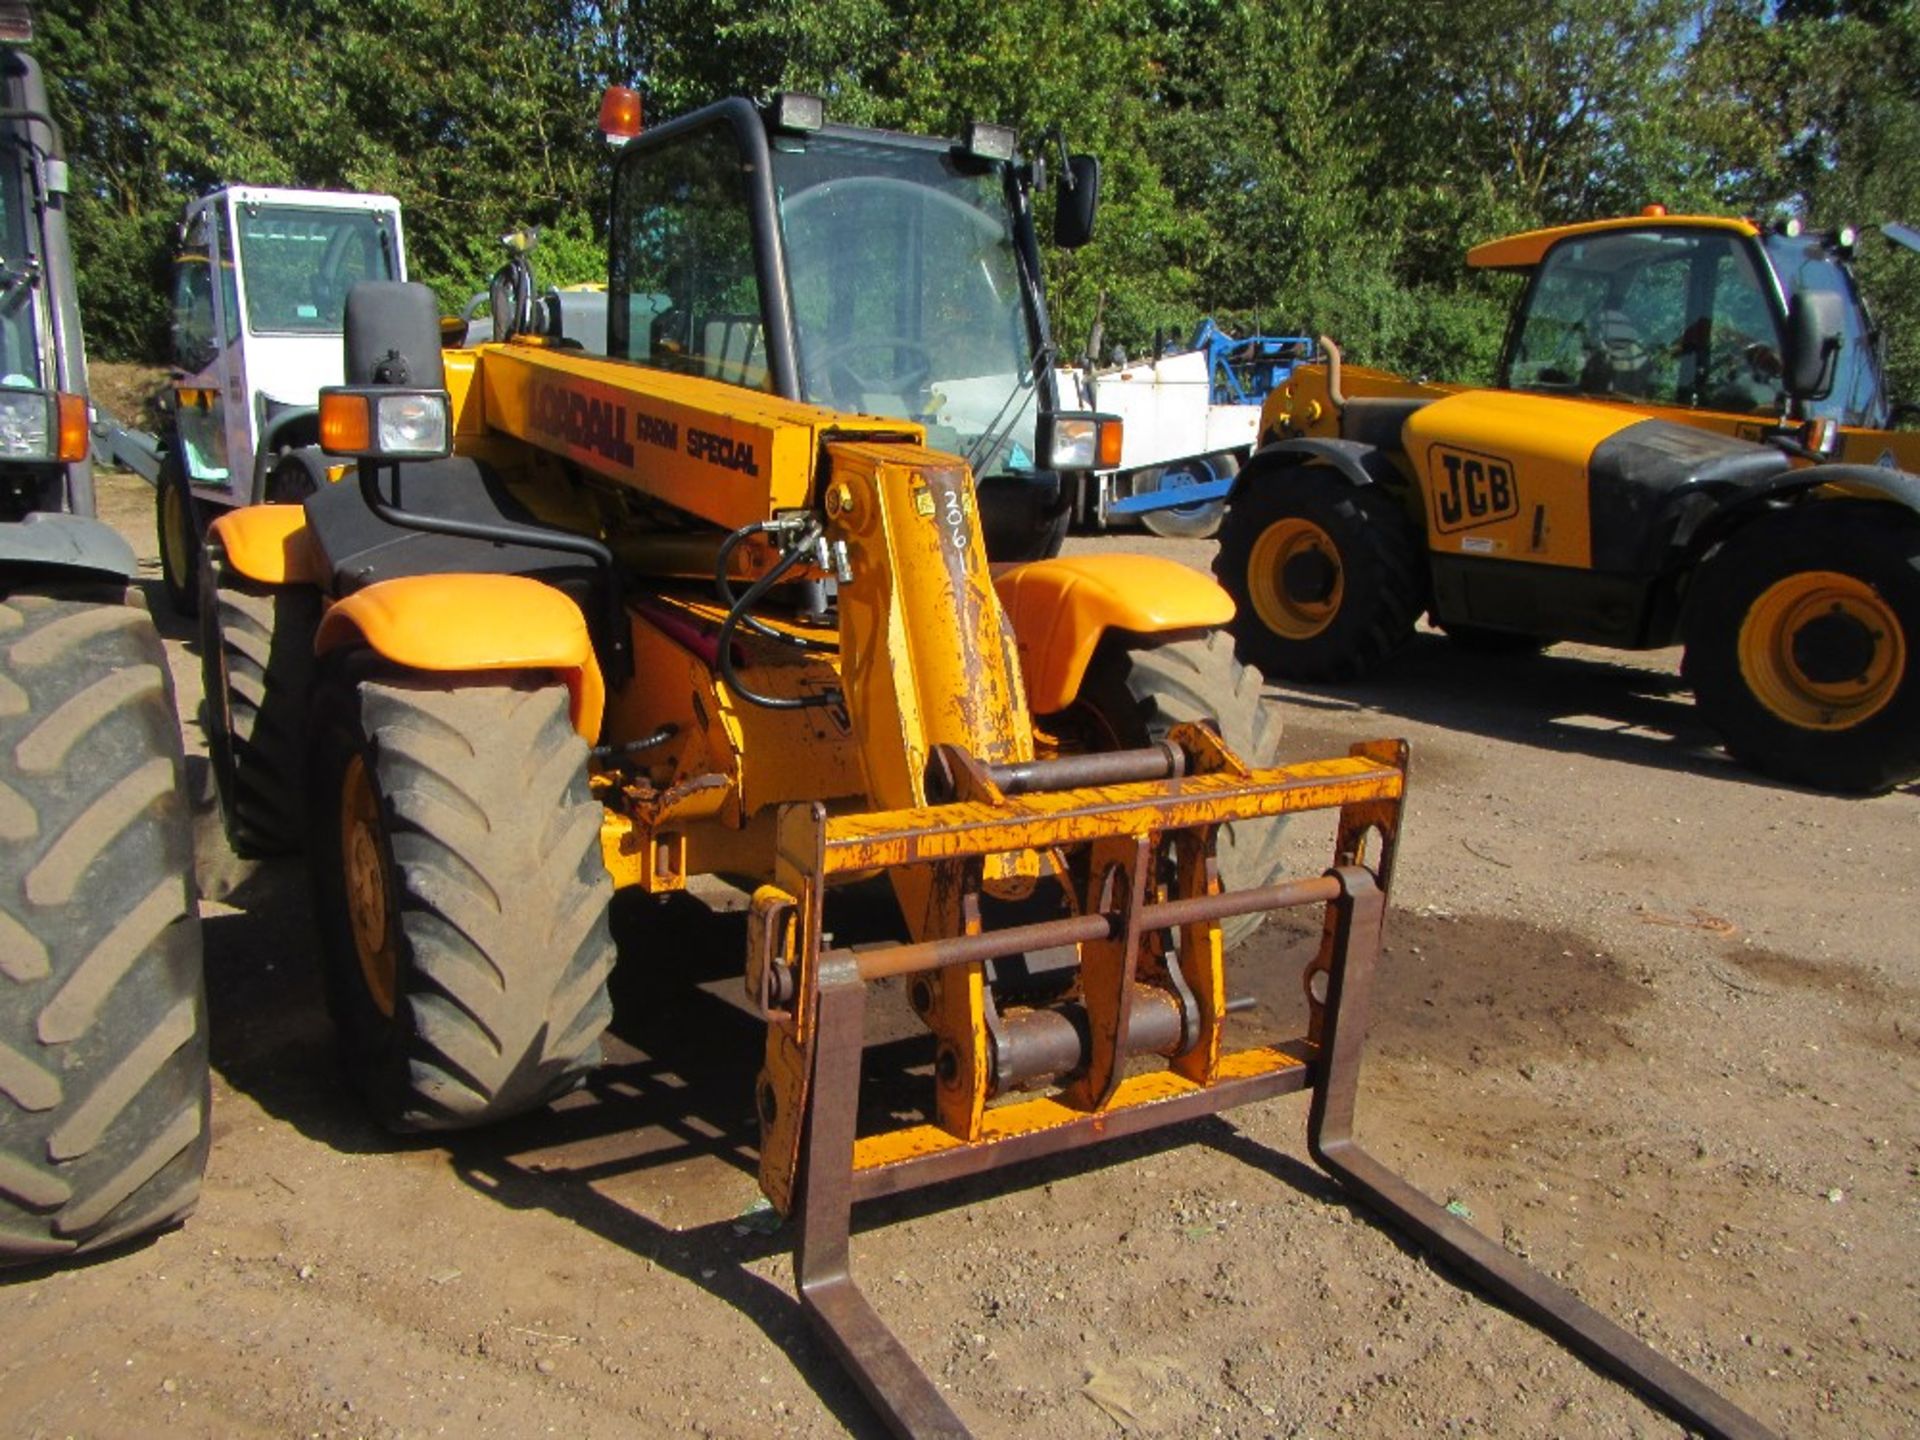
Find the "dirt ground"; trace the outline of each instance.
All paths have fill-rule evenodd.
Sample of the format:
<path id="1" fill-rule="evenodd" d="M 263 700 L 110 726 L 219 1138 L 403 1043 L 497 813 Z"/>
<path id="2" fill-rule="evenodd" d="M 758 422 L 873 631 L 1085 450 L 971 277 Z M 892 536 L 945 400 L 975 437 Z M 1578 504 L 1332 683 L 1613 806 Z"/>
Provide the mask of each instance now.
<path id="1" fill-rule="evenodd" d="M 1920 789 L 1848 801 L 1746 775 L 1718 752 L 1676 679 L 1677 652 L 1630 658 L 1566 645 L 1529 660 L 1470 657 L 1425 634 L 1385 676 L 1344 690 L 1281 688 L 1288 759 L 1336 753 L 1365 736 L 1409 737 L 1415 766 L 1360 1126 L 1374 1151 L 1784 1435 L 1893 1437 L 1920 1433 Z M 316 980 L 311 918 L 297 863 L 242 866 L 207 823 L 201 841 L 215 1079 L 214 1153 L 199 1211 L 182 1230 L 88 1265 L 10 1275 L 0 1286 L 0 1430 L 19 1437 L 874 1436 L 880 1431 L 797 1311 L 784 1232 L 756 1207 L 750 1086 L 760 1035 L 736 994 L 744 923 L 723 908 L 619 902 L 616 1034 L 598 1081 L 554 1112 L 453 1141 L 396 1142 L 368 1122 L 335 1067 Z M 1297 1096 L 988 1182 L 864 1209 L 854 1259 L 878 1309 L 979 1434 L 1053 1436 L 1670 1436 L 1677 1427 L 1413 1253 L 1346 1203 L 1306 1157 Z M 1244 1033 L 1295 1034 L 1306 925 L 1271 923 L 1235 956 L 1236 983 L 1259 998 Z M 148 491 L 130 476 L 104 479 L 110 512 L 149 557 L 143 583 L 160 607 Z M 199 673 L 190 626 L 164 616 L 194 754 Z M 1304 873 L 1324 865 L 1331 829 L 1297 821 L 1293 845 Z M 1205 566 L 1210 544 L 1078 540 L 1156 550 Z"/>

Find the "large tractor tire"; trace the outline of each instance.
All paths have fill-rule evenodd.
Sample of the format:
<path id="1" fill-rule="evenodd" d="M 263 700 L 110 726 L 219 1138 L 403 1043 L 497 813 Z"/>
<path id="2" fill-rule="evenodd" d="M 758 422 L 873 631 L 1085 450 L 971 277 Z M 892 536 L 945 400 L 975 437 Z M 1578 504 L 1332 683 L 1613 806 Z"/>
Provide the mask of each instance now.
<path id="1" fill-rule="evenodd" d="M 118 591 L 15 592 L 0 599 L 0 1265 L 37 1262 L 101 1248 L 178 1223 L 196 1204 L 209 1146 L 209 1081 L 206 1010 L 181 746 L 164 654 L 149 615 Z"/>
<path id="2" fill-rule="evenodd" d="M 1701 710 L 1737 760 L 1779 778 L 1835 791 L 1875 793 L 1920 775 L 1920 518 L 1890 506 L 1844 501 L 1815 501 L 1752 523 L 1738 531 L 1706 559 L 1688 597 L 1683 674 Z"/>
<path id="3" fill-rule="evenodd" d="M 201 654 L 207 739 L 226 832 L 235 851 L 243 856 L 260 857 L 298 852 L 304 841 L 305 773 L 314 664 L 313 641 L 320 620 L 321 597 L 312 586 L 262 586 L 228 570 L 219 543 L 210 541 L 202 557 Z"/>
<path id="4" fill-rule="evenodd" d="M 1358 678 L 1405 645 L 1425 604 L 1426 586 L 1420 535 L 1392 496 L 1374 486 L 1355 486 L 1324 467 L 1311 466 L 1251 476 L 1227 507 L 1214 573 L 1236 602 L 1236 614 L 1230 625 L 1241 658 L 1271 676 L 1310 680 Z"/>
<path id="5" fill-rule="evenodd" d="M 171 609 L 179 616 L 190 618 L 198 614 L 200 557 L 203 532 L 201 506 L 193 496 L 178 454 L 169 452 L 162 460 L 156 487 L 156 535 L 160 554 L 163 589 Z"/>
<path id="6" fill-rule="evenodd" d="M 1263 703 L 1259 674 L 1235 660 L 1230 638 L 1222 632 L 1166 638 L 1108 635 L 1097 650 L 1071 707 L 1041 720 L 1039 726 L 1057 752 L 1078 752 L 1136 748 L 1158 742 L 1177 723 L 1212 719 L 1228 746 L 1251 767 L 1273 766 L 1281 731 L 1278 708 Z M 1225 826 L 1218 840 L 1216 854 L 1221 883 L 1231 891 L 1273 884 L 1282 869 L 1283 816 Z M 1254 932 L 1263 917 L 1255 915 L 1228 918 L 1222 925 L 1224 943 L 1234 946 Z"/>
<path id="7" fill-rule="evenodd" d="M 358 653 L 327 664 L 320 681 L 309 811 L 309 854 L 331 1008 L 351 1075 L 384 1125 L 401 1131 L 464 1129 L 535 1108 L 578 1084 L 598 1060 L 601 1035 L 612 1015 L 605 984 L 614 954 L 606 915 L 612 888 L 600 856 L 601 807 L 587 791 L 587 747 L 570 725 L 567 688 L 547 676 L 501 674 L 394 674 Z"/>

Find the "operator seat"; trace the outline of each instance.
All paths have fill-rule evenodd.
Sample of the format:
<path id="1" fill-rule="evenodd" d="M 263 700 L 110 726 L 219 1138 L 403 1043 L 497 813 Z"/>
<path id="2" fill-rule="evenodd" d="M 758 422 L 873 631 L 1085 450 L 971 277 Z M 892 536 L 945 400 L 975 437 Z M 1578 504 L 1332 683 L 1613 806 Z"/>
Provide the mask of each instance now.
<path id="1" fill-rule="evenodd" d="M 1609 309 L 1599 312 L 1588 326 L 1589 351 L 1581 380 L 1581 388 L 1589 392 L 1624 394 L 1645 397 L 1648 392 L 1648 368 L 1653 353 L 1636 323 L 1624 311 Z"/>

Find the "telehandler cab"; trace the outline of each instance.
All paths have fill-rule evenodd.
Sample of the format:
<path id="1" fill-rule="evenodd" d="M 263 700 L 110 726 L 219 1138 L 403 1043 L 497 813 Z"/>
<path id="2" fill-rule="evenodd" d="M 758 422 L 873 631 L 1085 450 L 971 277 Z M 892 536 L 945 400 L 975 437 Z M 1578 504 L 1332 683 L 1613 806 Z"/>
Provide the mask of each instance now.
<path id="1" fill-rule="evenodd" d="M 1843 791 L 1878 791 L 1920 775 L 1920 477 L 1920 432 L 1894 432 L 1875 333 L 1847 268 L 1852 233 L 1763 232 L 1750 221 L 1659 213 L 1533 231 L 1475 247 L 1468 263 L 1528 274 L 1495 389 L 1427 384 L 1340 363 L 1303 367 L 1263 407 L 1260 445 L 1236 482 L 1214 572 L 1235 599 L 1237 653 L 1272 676 L 1350 679 L 1376 666 L 1408 639 L 1422 610 L 1462 645 L 1525 650 L 1563 639 L 1639 650 L 1685 642 L 1684 674 L 1703 713 L 1738 760 L 1785 779 Z"/>
<path id="2" fill-rule="evenodd" d="M 464 1127 L 537 1106 L 582 1079 L 608 1022 L 609 896 L 616 885 L 667 895 L 706 875 L 752 885 L 743 980 L 767 1031 L 756 1097 L 764 1193 L 797 1223 L 798 1290 L 805 1310 L 897 1434 L 961 1435 L 965 1427 L 854 1285 L 848 1255 L 852 1204 L 1288 1092 L 1313 1091 L 1311 1137 L 1325 1165 L 1429 1243 L 1505 1279 L 1526 1307 L 1681 1415 L 1745 1418 L 1412 1191 L 1353 1149 L 1350 1127 L 1368 973 L 1377 954 L 1405 779 L 1405 746 L 1375 741 L 1347 756 L 1272 768 L 1273 720 L 1219 628 L 1231 607 L 1215 584 L 1173 563 L 1118 555 L 989 567 L 975 474 L 1023 447 L 1041 468 L 1098 458 L 1101 417 L 1051 413 L 1013 425 L 1050 369 L 1020 270 L 1036 260 L 1028 205 L 1038 180 L 1010 133 L 976 125 L 960 144 L 825 125 L 819 101 L 785 95 L 765 109 L 729 100 L 632 138 L 615 164 L 609 282 L 598 317 L 582 295 L 539 297 L 523 252 L 495 279 L 492 341 L 442 354 L 432 294 L 420 286 L 362 284 L 346 302 L 346 384 L 322 393 L 321 444 L 358 462 L 358 482 L 322 486 L 300 506 L 246 507 L 213 523 L 203 575 L 211 741 L 233 839 L 256 850 L 306 845 L 333 1011 L 351 1073 L 380 1117 L 400 1130 Z M 1313 1029 L 1289 1046 L 1229 1045 L 1226 941 L 1273 908 L 1324 905 L 1324 944 L 1304 972 Z M 874 1132 L 858 1126 L 867 993 L 891 978 L 928 1032 L 924 1086 Z M 826 890 L 880 873 L 901 914 L 893 943 L 845 949 L 824 932 Z M 1302 880 L 1277 878 L 1280 817 L 1312 808 L 1339 811 L 1333 868 Z M 1092 163 L 1068 165 L 1067 228 L 1091 224 Z"/>

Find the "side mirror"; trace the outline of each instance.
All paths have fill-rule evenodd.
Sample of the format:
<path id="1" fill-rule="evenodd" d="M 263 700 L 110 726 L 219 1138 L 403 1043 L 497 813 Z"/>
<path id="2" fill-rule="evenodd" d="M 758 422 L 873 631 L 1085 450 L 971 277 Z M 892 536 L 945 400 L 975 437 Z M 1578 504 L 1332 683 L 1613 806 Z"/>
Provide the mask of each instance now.
<path id="1" fill-rule="evenodd" d="M 1784 379 L 1789 395 L 1800 402 L 1824 400 L 1832 391 L 1844 333 L 1844 303 L 1841 296 L 1829 291 L 1803 291 L 1794 295 L 1788 309 Z"/>
<path id="2" fill-rule="evenodd" d="M 1092 236 L 1099 198 L 1100 168 L 1098 157 L 1078 153 L 1069 157 L 1065 172 L 1060 176 L 1056 194 L 1055 243 L 1065 249 L 1077 249 L 1089 242 Z"/>
<path id="3" fill-rule="evenodd" d="M 393 386 L 436 391 L 445 387 L 441 329 L 437 298 L 432 290 L 419 282 L 359 281 L 347 293 L 344 317 L 344 373 L 346 385 L 356 387 Z"/>

